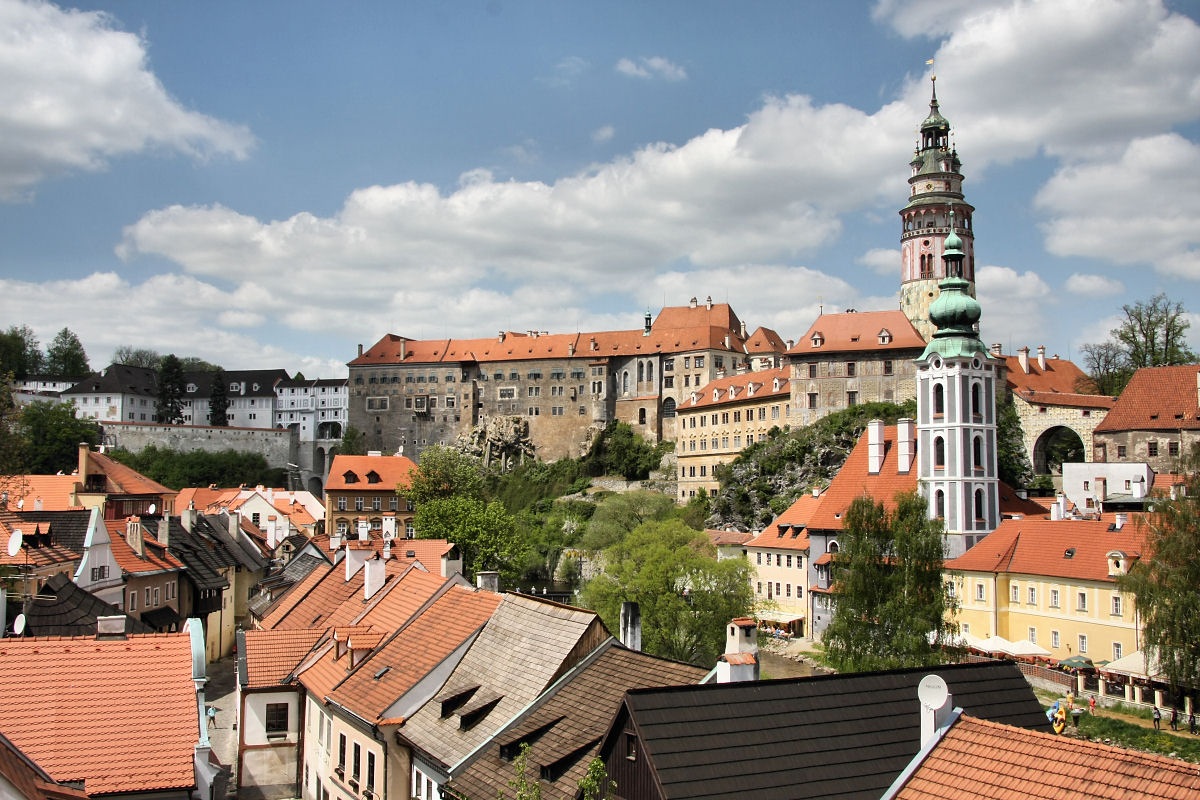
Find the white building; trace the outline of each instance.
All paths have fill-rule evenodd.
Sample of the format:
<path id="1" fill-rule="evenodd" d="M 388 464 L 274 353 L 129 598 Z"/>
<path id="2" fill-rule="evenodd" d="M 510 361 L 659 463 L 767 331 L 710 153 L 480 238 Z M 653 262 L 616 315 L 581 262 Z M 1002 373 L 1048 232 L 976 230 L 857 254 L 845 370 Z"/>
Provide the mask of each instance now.
<path id="1" fill-rule="evenodd" d="M 347 424 L 349 379 L 288 380 L 281 381 L 275 385 L 275 402 L 274 427 L 296 429 L 301 443 L 309 443 L 321 440 L 340 440 Z"/>

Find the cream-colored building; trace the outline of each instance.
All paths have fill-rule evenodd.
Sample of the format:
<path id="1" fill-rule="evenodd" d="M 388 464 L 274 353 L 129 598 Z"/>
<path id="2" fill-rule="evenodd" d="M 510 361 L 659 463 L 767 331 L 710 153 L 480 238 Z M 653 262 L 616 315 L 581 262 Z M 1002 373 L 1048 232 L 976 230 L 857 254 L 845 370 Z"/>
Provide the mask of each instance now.
<path id="1" fill-rule="evenodd" d="M 1012 641 L 1028 641 L 1049 651 L 1054 660 L 1082 654 L 1096 661 L 1115 660 L 1140 649 L 1140 633 L 1133 595 L 1119 591 L 1115 580 L 1145 555 L 1145 530 L 1139 518 L 1107 514 L 1101 519 L 1006 519 L 984 541 L 961 556 L 946 563 L 947 581 L 952 582 L 960 607 L 954 619 L 962 626 L 962 632 L 983 639 L 994 635 Z"/>
<path id="2" fill-rule="evenodd" d="M 810 515 L 819 503 L 819 491 L 802 496 L 760 533 L 744 545 L 745 556 L 753 572 L 752 581 L 756 606 L 755 611 L 760 620 L 768 621 L 789 629 L 793 634 L 804 635 L 808 611 L 808 575 L 810 544 L 807 526 Z"/>
<path id="3" fill-rule="evenodd" d="M 720 488 L 715 468 L 733 460 L 747 445 L 766 440 L 769 430 L 793 424 L 787 368 L 760 371 L 719 378 L 695 390 L 676 409 L 676 454 L 679 470 L 677 502 L 684 502 L 704 491 L 711 495 Z"/>

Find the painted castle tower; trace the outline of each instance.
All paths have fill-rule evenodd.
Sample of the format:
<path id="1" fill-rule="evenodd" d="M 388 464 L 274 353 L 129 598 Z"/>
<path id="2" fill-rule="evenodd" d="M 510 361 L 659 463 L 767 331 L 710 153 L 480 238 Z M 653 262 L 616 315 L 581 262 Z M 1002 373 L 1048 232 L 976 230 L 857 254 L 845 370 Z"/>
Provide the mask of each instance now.
<path id="1" fill-rule="evenodd" d="M 961 163 L 950 140 L 950 123 L 940 114 L 934 76 L 929 116 L 921 123 L 919 143 L 911 163 L 910 198 L 906 206 L 899 212 L 902 218 L 901 254 L 902 264 L 901 308 L 917 330 L 929 341 L 934 332 L 929 315 L 931 305 L 938 296 L 940 280 L 946 276 L 943 256 L 951 230 L 950 215 L 955 214 L 960 229 L 958 235 L 963 256 L 961 277 L 966 283 L 965 294 L 975 296 L 972 220 L 973 207 L 965 202 L 962 189 Z"/>
<path id="2" fill-rule="evenodd" d="M 999 522 L 999 491 L 997 457 L 996 391 L 1002 362 L 992 359 L 975 331 L 981 312 L 979 303 L 971 296 L 971 284 L 963 277 L 966 266 L 966 238 L 956 230 L 956 214 L 950 210 L 940 261 L 944 276 L 938 284 L 938 296 L 929 304 L 929 321 L 937 328 L 921 356 L 916 360 L 917 380 L 919 479 L 922 494 L 928 499 L 931 515 L 944 520 L 948 559 L 959 556 L 996 528 Z"/>

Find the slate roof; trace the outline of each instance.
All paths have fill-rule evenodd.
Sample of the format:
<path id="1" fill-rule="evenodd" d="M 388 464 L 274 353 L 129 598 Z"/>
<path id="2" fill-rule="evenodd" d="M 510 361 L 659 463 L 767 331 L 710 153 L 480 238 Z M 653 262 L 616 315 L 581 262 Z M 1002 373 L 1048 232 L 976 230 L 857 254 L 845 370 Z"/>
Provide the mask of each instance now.
<path id="1" fill-rule="evenodd" d="M 973 800 L 984 796 L 993 800 L 1058 800 L 1063 797 L 1078 800 L 1132 800 L 1136 798 L 1158 798 L 1162 800 L 1184 800 L 1200 796 L 1200 773 L 1195 764 L 1158 755 L 1114 747 L 1105 744 L 1011 727 L 964 714 L 957 720 L 895 796 L 899 800 Z"/>
<path id="2" fill-rule="evenodd" d="M 590 761 L 598 755 L 600 743 L 627 690 L 648 687 L 696 683 L 706 675 L 706 670 L 627 649 L 610 638 L 578 667 L 570 672 L 530 709 L 497 735 L 481 756 L 450 782 L 449 791 L 460 798 L 491 797 L 507 791 L 513 774 L 512 758 L 525 742 L 531 744 L 527 762 L 534 776 L 541 774 L 542 797 L 548 800 L 573 800 L 577 792 L 577 783 L 585 774 Z"/>
<path id="3" fill-rule="evenodd" d="M 67 573 L 58 573 L 45 582 L 35 597 L 26 600 L 21 611 L 26 615 L 26 636 L 95 636 L 97 631 L 97 618 L 101 616 L 125 616 L 125 633 L 150 633 L 154 630 L 139 620 L 128 616 L 119 608 L 103 601 L 75 584 Z"/>
<path id="4" fill-rule="evenodd" d="M 110 392 L 114 394 L 130 394 L 147 397 L 156 397 L 157 370 L 120 364 L 113 364 L 99 372 L 93 373 L 62 393 L 64 395 L 87 394 L 101 392 Z"/>
<path id="5" fill-rule="evenodd" d="M 186 632 L 100 640 L 93 637 L 0 639 L 0 667 L 5 677 L 0 683 L 0 718 L 5 736 L 59 782 L 83 781 L 88 794 L 188 789 L 194 786 L 193 757 L 199 726 L 192 672 L 190 635 Z"/>
<path id="6" fill-rule="evenodd" d="M 274 388 L 277 381 L 290 378 L 284 369 L 262 369 L 225 371 L 226 385 L 237 384 L 242 388 L 238 391 L 229 390 L 228 397 L 274 397 Z M 213 384 L 217 373 L 212 371 L 189 371 L 184 373 L 185 383 L 196 386 L 196 391 L 183 393 L 186 399 L 211 397 Z"/>
<path id="7" fill-rule="evenodd" d="M 1200 397 L 1198 393 L 1197 376 L 1200 372 L 1200 365 L 1185 365 L 1141 368 L 1136 371 L 1108 414 L 1096 429 L 1095 433 L 1110 433 L 1132 430 L 1167 430 L 1172 431 L 1200 429 Z"/>
<path id="8" fill-rule="evenodd" d="M 818 355 L 825 356 L 833 353 L 870 351 L 883 353 L 893 351 L 922 350 L 927 344 L 901 310 L 821 314 L 787 354 L 794 356 Z M 879 335 L 885 330 L 892 335 L 889 344 L 880 344 Z M 818 334 L 823 344 L 814 347 L 812 338 Z"/>
<path id="9" fill-rule="evenodd" d="M 997 529 L 961 556 L 946 563 L 946 569 L 955 571 L 1021 574 L 1080 580 L 1114 582 L 1109 574 L 1107 553 L 1119 550 L 1134 559 L 1147 555 L 1146 544 L 1147 529 L 1141 515 L 1133 515 L 1120 530 L 1109 530 L 1113 525 L 1112 519 L 1088 520 L 1011 519 L 1003 520 Z"/>
<path id="10" fill-rule="evenodd" d="M 0 565 L 21 566 L 28 564 L 34 568 L 58 565 L 65 569 L 73 569 L 81 558 L 80 553 L 67 548 L 57 541 L 48 524 L 40 523 L 24 523 L 17 515 L 0 511 L 0 543 L 7 544 L 14 531 L 19 530 L 23 533 L 22 548 L 15 555 L 10 556 L 6 548 L 0 548 Z"/>
<path id="11" fill-rule="evenodd" d="M 236 566 L 240 563 L 224 542 L 215 537 L 207 524 L 200 525 L 199 517 L 191 533 L 184 527 L 178 517 L 165 519 L 146 518 L 142 523 L 144 528 L 159 541 L 163 539 L 161 535 L 164 525 L 168 528 L 167 551 L 182 563 L 189 579 L 197 588 L 218 590 L 229 587 L 229 582 L 219 571 Z"/>
<path id="12" fill-rule="evenodd" d="M 608 637 L 596 613 L 509 593 L 445 683 L 440 694 L 412 715 L 398 733 L 412 744 L 450 768 L 472 753 L 562 674 Z"/>
<path id="13" fill-rule="evenodd" d="M 697 409 L 722 406 L 730 406 L 741 403 L 758 402 L 771 397 L 786 397 L 790 395 L 790 367 L 745 373 L 716 379 L 695 391 L 684 401 L 678 404 L 678 412 L 691 411 Z M 773 388 L 777 380 L 779 389 Z"/>
<path id="14" fill-rule="evenodd" d="M 277 687 L 286 682 L 291 673 L 324 634 L 324 629 L 297 629 L 293 630 L 247 630 L 239 632 L 238 669 L 239 684 L 244 689 Z"/>
<path id="15" fill-rule="evenodd" d="M 70 510 L 61 510 L 19 511 L 14 515 L 23 522 L 36 524 L 44 528 L 49 525 L 55 542 L 68 549 L 79 553 L 83 552 L 91 514 L 91 508 L 74 508 Z"/>
<path id="16" fill-rule="evenodd" d="M 991 662 L 793 679 L 634 690 L 626 695 L 624 709 L 631 715 L 641 746 L 666 799 L 727 797 L 735 794 L 769 800 L 776 798 L 840 798 L 844 800 L 877 800 L 920 750 L 920 711 L 916 688 L 924 675 L 938 674 L 946 681 L 955 705 L 983 718 L 1049 732 L 1048 719 L 1016 664 Z M 621 733 L 619 716 L 607 739 Z"/>
<path id="17" fill-rule="evenodd" d="M 415 462 L 405 456 L 360 456 L 336 455 L 331 464 L 326 484 L 326 492 L 335 491 L 394 491 L 399 485 L 408 486 L 410 473 L 418 468 Z M 379 477 L 375 483 L 369 482 L 368 476 L 372 473 Z M 347 481 L 347 474 L 353 474 L 356 479 L 352 482 Z"/>
<path id="18" fill-rule="evenodd" d="M 203 515 L 197 517 L 197 527 L 207 536 L 223 544 L 225 548 L 244 569 L 253 572 L 260 570 L 267 566 L 269 560 L 256 545 L 239 537 L 235 539 L 228 531 L 228 518 L 217 515 Z"/>

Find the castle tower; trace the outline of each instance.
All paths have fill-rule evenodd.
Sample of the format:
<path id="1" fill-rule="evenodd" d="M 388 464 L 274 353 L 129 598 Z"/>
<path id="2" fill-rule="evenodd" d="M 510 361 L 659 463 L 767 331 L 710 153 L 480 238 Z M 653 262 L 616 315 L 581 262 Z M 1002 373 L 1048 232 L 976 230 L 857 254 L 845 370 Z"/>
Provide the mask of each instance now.
<path id="1" fill-rule="evenodd" d="M 960 228 L 959 234 L 963 256 L 961 277 L 967 282 L 966 293 L 974 298 L 974 258 L 972 224 L 973 207 L 963 200 L 961 163 L 950 140 L 950 124 L 940 113 L 934 76 L 929 116 L 921 123 L 919 143 L 911 163 L 910 200 L 900 212 L 902 219 L 901 255 L 902 265 L 901 308 L 912 323 L 928 342 L 934 331 L 929 319 L 929 309 L 939 292 L 939 281 L 946 276 L 943 258 L 946 239 L 950 233 L 950 214 L 955 212 Z"/>
<path id="2" fill-rule="evenodd" d="M 929 307 L 929 320 L 937 330 L 917 361 L 917 427 L 920 489 L 929 502 L 930 516 L 943 519 L 947 542 L 947 558 L 957 557 L 997 527 L 999 520 L 999 492 L 997 458 L 996 386 L 1001 362 L 992 358 L 974 330 L 982 310 L 970 293 L 971 285 L 962 275 L 965 268 L 964 240 L 955 229 L 955 215 L 950 211 L 942 258 L 945 276 L 939 283 L 939 294 Z"/>

